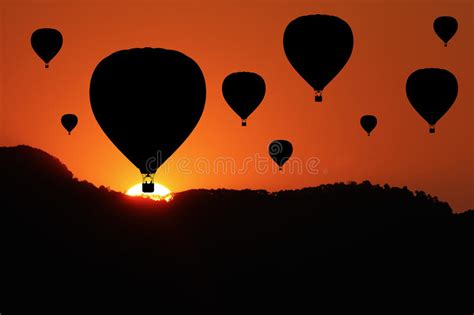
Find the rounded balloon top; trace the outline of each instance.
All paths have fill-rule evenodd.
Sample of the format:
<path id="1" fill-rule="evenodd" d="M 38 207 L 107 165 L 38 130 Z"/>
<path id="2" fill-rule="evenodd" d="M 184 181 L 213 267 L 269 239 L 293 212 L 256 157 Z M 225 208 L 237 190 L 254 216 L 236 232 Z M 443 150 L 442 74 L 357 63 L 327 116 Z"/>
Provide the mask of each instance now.
<path id="1" fill-rule="evenodd" d="M 285 53 L 290 63 L 299 74 L 315 91 L 315 101 L 322 101 L 322 91 L 337 75 L 343 68 L 349 59 L 353 49 L 353 34 L 349 24 L 340 18 L 335 16 L 318 14 L 299 17 L 289 23 L 285 30 L 283 41 Z"/>
<path id="2" fill-rule="evenodd" d="M 273 140 L 269 145 L 268 150 L 270 157 L 276 162 L 279 167 L 280 170 L 282 170 L 283 165 L 288 161 L 291 156 L 293 152 L 293 148 L 292 143 L 286 140 Z"/>
<path id="3" fill-rule="evenodd" d="M 456 99 L 458 91 L 458 86 L 456 78 L 452 73 L 444 69 L 432 68 L 418 69 L 408 77 L 406 84 L 406 93 L 409 100 L 413 107 L 425 120 L 430 126 L 430 132 L 435 133 L 435 125 L 440 118 L 450 109 Z"/>
<path id="4" fill-rule="evenodd" d="M 43 60 L 45 64 L 45 68 L 49 68 L 49 63 L 57 54 L 60 50 L 63 43 L 63 39 L 62 35 L 58 30 L 50 28 L 41 28 L 34 31 L 31 37 L 31 44 L 33 49 L 39 57 Z"/>
<path id="5" fill-rule="evenodd" d="M 446 47 L 448 42 L 455 34 L 457 32 L 458 26 L 457 20 L 453 17 L 449 16 L 440 16 L 434 20 L 434 24 L 433 25 L 435 33 L 437 34 L 440 39 L 444 42 L 444 46 Z"/>
<path id="6" fill-rule="evenodd" d="M 239 116 L 242 120 L 242 125 L 246 126 L 246 120 L 259 105 L 262 101 L 265 95 L 266 89 L 265 81 L 259 74 L 251 72 L 238 72 L 228 75 L 224 80 L 222 86 L 222 92 L 225 99 L 229 105 Z"/>
<path id="7" fill-rule="evenodd" d="M 205 80 L 202 71 L 195 61 L 181 52 L 159 48 L 134 48 L 134 49 L 118 51 L 105 58 L 98 64 L 93 73 L 90 85 L 90 99 L 92 110 L 97 121 L 106 135 L 123 154 L 139 169 L 142 174 L 154 174 L 159 166 L 163 164 L 180 146 L 188 137 L 199 121 L 204 109 L 206 94 Z"/>

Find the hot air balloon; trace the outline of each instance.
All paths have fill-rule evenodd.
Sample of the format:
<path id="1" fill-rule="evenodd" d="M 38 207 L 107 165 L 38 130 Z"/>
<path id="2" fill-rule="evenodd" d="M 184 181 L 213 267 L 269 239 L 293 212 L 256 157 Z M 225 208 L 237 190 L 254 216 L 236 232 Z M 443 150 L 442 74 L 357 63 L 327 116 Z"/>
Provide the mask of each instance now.
<path id="1" fill-rule="evenodd" d="M 417 70 L 408 77 L 406 84 L 406 91 L 408 99 L 414 108 L 430 125 L 429 133 L 435 133 L 435 123 L 450 109 L 457 96 L 458 88 L 456 77 L 448 70 L 431 68 Z"/>
<path id="2" fill-rule="evenodd" d="M 222 90 L 225 100 L 234 111 L 239 115 L 242 120 L 242 126 L 246 126 L 246 121 L 249 116 L 258 106 L 262 101 L 265 94 L 266 88 L 264 79 L 258 74 L 250 72 L 238 72 L 228 75 L 224 80 L 222 86 Z"/>
<path id="3" fill-rule="evenodd" d="M 61 123 L 63 127 L 67 130 L 69 135 L 71 134 L 71 132 L 76 126 L 78 122 L 78 117 L 74 114 L 66 114 L 61 117 Z"/>
<path id="4" fill-rule="evenodd" d="M 342 69 L 350 58 L 353 47 L 353 35 L 350 26 L 344 21 L 337 16 L 317 15 L 301 16 L 289 23 L 284 33 L 283 43 L 285 52 L 289 61 L 294 68 L 300 75 L 315 91 L 315 102 L 322 102 L 322 91 L 326 86 Z"/>
<path id="5" fill-rule="evenodd" d="M 283 166 L 288 160 L 291 156 L 293 152 L 293 148 L 291 143 L 289 141 L 285 140 L 275 140 L 270 143 L 268 150 L 271 157 L 277 164 L 279 166 L 279 170 L 281 171 Z"/>
<path id="6" fill-rule="evenodd" d="M 94 116 L 104 132 L 113 143 L 139 170 L 143 177 L 142 192 L 154 192 L 153 177 L 158 167 L 163 164 L 188 137 L 199 121 L 205 105 L 206 91 L 205 81 L 202 71 L 195 61 L 178 51 L 155 48 L 137 48 L 115 52 L 102 60 L 93 72 L 90 85 L 90 101 Z"/>
<path id="7" fill-rule="evenodd" d="M 457 30 L 458 26 L 457 20 L 453 17 L 449 16 L 441 16 L 437 18 L 436 18 L 433 25 L 434 29 L 434 30 L 440 39 L 444 42 L 444 46 L 446 47 L 448 42 L 455 34 Z"/>
<path id="8" fill-rule="evenodd" d="M 371 135 L 369 134 L 373 131 L 377 124 L 377 119 L 375 116 L 371 115 L 365 115 L 361 117 L 360 122 L 360 123 L 362 127 L 368 134 L 369 137 Z"/>
<path id="9" fill-rule="evenodd" d="M 31 44 L 33 49 L 36 53 L 45 63 L 45 68 L 49 68 L 49 63 L 56 55 L 60 50 L 63 43 L 63 39 L 61 34 L 58 30 L 49 28 L 42 28 L 34 31 L 31 37 Z"/>

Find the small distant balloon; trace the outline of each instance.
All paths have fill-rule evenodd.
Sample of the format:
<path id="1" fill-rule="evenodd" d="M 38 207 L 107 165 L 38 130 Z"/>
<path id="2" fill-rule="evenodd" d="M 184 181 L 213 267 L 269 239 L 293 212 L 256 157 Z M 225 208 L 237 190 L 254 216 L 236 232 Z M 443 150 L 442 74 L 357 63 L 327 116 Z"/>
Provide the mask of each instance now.
<path id="1" fill-rule="evenodd" d="M 437 18 L 436 18 L 433 25 L 435 33 L 437 34 L 440 39 L 444 42 L 444 46 L 446 47 L 448 42 L 455 34 L 457 32 L 458 26 L 457 20 L 453 17 L 449 16 L 441 16 Z"/>
<path id="2" fill-rule="evenodd" d="M 264 79 L 256 73 L 248 72 L 237 72 L 229 75 L 223 80 L 222 89 L 223 95 L 226 101 L 236 114 L 237 113 L 242 120 L 242 126 L 246 126 L 248 117 L 252 114 L 262 101 L 265 95 L 266 87 Z"/>
<path id="3" fill-rule="evenodd" d="M 367 132 L 368 136 L 370 136 L 370 134 L 375 128 L 377 124 L 377 119 L 375 116 L 371 115 L 365 115 L 361 117 L 360 122 L 361 125 L 363 129 Z"/>
<path id="4" fill-rule="evenodd" d="M 280 172 L 281 171 L 283 166 L 288 160 L 291 156 L 293 152 L 293 147 L 291 143 L 289 141 L 285 140 L 275 140 L 270 143 L 268 149 L 270 157 L 275 161 L 279 167 Z"/>
<path id="5" fill-rule="evenodd" d="M 456 99 L 458 91 L 458 86 L 456 78 L 452 73 L 444 69 L 428 68 L 418 70 L 412 73 L 408 78 L 406 84 L 406 90 L 407 96 L 414 109 L 421 115 L 430 126 L 429 133 L 435 133 L 435 125 L 440 118 L 450 109 Z"/>
<path id="6" fill-rule="evenodd" d="M 78 117 L 74 114 L 66 114 L 61 117 L 61 123 L 63 127 L 67 130 L 69 135 L 70 135 L 72 131 L 77 125 L 78 121 Z"/>
<path id="7" fill-rule="evenodd" d="M 31 44 L 33 49 L 39 57 L 43 60 L 45 64 L 45 68 L 48 68 L 50 62 L 57 54 L 60 50 L 63 43 L 63 39 L 62 35 L 58 30 L 50 28 L 42 28 L 33 32 L 31 39 Z"/>
<path id="8" fill-rule="evenodd" d="M 350 58 L 353 48 L 353 34 L 349 25 L 339 17 L 327 15 L 317 15 L 300 16 L 288 24 L 284 33 L 283 43 L 286 56 L 292 66 L 298 73 L 315 91 L 315 102 L 322 102 L 322 92 L 326 85 L 334 79 L 343 68 Z"/>

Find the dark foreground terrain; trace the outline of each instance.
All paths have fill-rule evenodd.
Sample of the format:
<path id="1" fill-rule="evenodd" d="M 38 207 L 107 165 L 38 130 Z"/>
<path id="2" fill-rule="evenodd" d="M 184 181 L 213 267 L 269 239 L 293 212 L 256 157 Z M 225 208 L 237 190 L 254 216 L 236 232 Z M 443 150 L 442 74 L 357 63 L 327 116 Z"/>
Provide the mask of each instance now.
<path id="1" fill-rule="evenodd" d="M 40 150 L 25 146 L 0 148 L 1 199 L 0 222 L 0 312 L 4 314 L 23 313 L 20 309 L 32 307 L 41 315 L 59 310 L 64 315 L 83 307 L 85 314 L 96 314 L 99 307 L 147 307 L 149 314 L 168 314 L 180 311 L 252 314 L 268 314 L 278 310 L 288 314 L 339 314 L 344 309 L 362 315 L 361 310 L 376 309 L 383 315 L 399 309 L 398 314 L 437 314 L 427 310 L 437 309 L 439 314 L 457 314 L 462 308 L 472 315 L 474 300 L 474 210 L 454 215 L 448 204 L 421 192 L 412 192 L 407 189 L 361 183 L 340 183 L 298 190 L 273 193 L 251 190 L 192 190 L 177 194 L 172 202 L 157 202 L 130 197 L 74 179 L 72 173 L 55 158 Z M 129 314 L 142 314 L 137 310 Z"/>

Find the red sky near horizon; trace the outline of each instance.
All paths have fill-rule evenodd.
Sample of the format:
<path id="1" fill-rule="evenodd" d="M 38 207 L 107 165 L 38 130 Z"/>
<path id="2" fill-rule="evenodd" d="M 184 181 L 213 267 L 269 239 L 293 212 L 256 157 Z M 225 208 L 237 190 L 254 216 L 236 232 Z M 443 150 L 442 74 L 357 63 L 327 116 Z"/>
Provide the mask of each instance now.
<path id="1" fill-rule="evenodd" d="M 474 208 L 474 114 L 473 109 L 474 87 L 474 3 L 450 1 L 341 1 L 324 2 L 291 0 L 268 1 L 40 1 L 2 0 L 0 9 L 0 146 L 25 144 L 37 147 L 59 158 L 80 179 L 124 191 L 141 180 L 139 172 L 115 147 L 104 134 L 94 118 L 89 101 L 89 86 L 91 74 L 100 60 L 118 50 L 140 47 L 159 47 L 178 50 L 193 58 L 200 66 L 206 78 L 207 98 L 203 116 L 194 131 L 168 162 L 156 174 L 155 180 L 175 191 L 199 188 L 265 189 L 269 190 L 294 189 L 328 183 L 369 180 L 374 183 L 406 186 L 413 190 L 422 190 L 448 202 L 456 212 Z M 287 24 L 298 16 L 319 13 L 339 16 L 351 26 L 354 36 L 354 50 L 343 71 L 325 89 L 323 103 L 315 103 L 312 89 L 289 64 L 283 50 L 283 33 Z M 459 87 L 458 97 L 450 111 L 438 122 L 436 134 L 429 134 L 427 124 L 410 105 L 405 94 L 405 80 L 415 70 L 428 67 L 446 68 L 457 76 Z M 262 104 L 249 118 L 247 127 L 242 128 L 238 116 L 228 107 L 221 93 L 221 83 L 227 75 L 237 71 L 258 72 L 266 80 L 267 92 Z M 63 47 L 47 69 L 31 48 L 30 39 L 32 31 L 45 27 L 57 28 L 63 33 Z M 279 174 L 267 158 L 267 145 L 274 139 L 289 139 L 294 145 L 294 166 L 301 162 L 302 170 L 295 167 Z M 458 20 L 459 30 L 446 49 L 433 30 L 433 20 L 440 15 L 452 15 Z M 364 113 L 378 116 L 379 125 L 369 138 L 360 127 L 359 120 Z M 77 113 L 80 122 L 70 137 L 61 125 L 60 118 L 65 113 Z"/>

